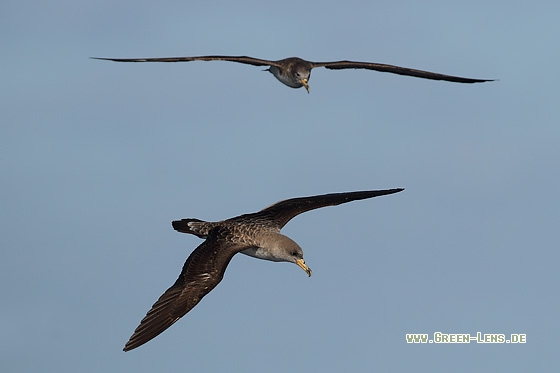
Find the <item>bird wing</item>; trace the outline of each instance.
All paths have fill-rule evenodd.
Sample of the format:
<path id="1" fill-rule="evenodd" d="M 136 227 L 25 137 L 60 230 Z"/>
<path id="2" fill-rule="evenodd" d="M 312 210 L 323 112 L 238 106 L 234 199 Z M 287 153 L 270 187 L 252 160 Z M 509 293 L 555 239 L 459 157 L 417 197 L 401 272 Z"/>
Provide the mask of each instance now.
<path id="1" fill-rule="evenodd" d="M 89 57 L 93 59 L 108 60 L 118 62 L 177 62 L 202 61 L 226 61 L 235 62 L 257 66 L 270 66 L 277 65 L 276 61 L 272 61 L 243 56 L 197 56 L 193 57 L 174 57 L 152 58 L 111 58 Z"/>
<path id="2" fill-rule="evenodd" d="M 217 286 L 222 279 L 228 264 L 234 255 L 238 252 L 248 248 L 248 246 L 230 242 L 218 238 L 216 234 L 212 232 L 207 240 L 197 247 L 187 259 L 177 280 L 154 304 L 151 309 L 142 320 L 124 347 L 124 351 L 128 351 L 138 347 L 154 338 L 168 328 L 198 304 L 201 299 Z"/>
<path id="3" fill-rule="evenodd" d="M 366 199 L 396 193 L 405 189 L 400 188 L 395 189 L 368 191 L 363 191 L 339 193 L 289 199 L 278 202 L 256 213 L 243 215 L 229 220 L 236 220 L 249 221 L 253 220 L 266 221 L 279 229 L 286 225 L 292 218 L 304 212 L 328 206 L 333 206 L 357 200 Z"/>
<path id="4" fill-rule="evenodd" d="M 387 72 L 402 75 L 434 80 L 439 80 L 462 83 L 475 83 L 493 81 L 488 79 L 474 79 L 448 75 L 403 67 L 392 65 L 366 62 L 344 61 L 336 61 L 332 62 L 313 62 L 313 67 L 324 67 L 328 69 L 338 70 L 343 69 L 362 69 L 373 70 L 383 72 Z"/>

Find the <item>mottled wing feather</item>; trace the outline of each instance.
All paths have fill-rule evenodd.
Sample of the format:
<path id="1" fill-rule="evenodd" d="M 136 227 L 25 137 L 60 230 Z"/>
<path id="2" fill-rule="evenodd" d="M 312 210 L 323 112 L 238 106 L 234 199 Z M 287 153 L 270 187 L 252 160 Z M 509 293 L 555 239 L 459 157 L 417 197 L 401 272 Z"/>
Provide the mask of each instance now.
<path id="1" fill-rule="evenodd" d="M 235 62 L 257 66 L 267 66 L 278 65 L 275 61 L 264 60 L 246 56 L 196 56 L 194 57 L 174 57 L 152 58 L 106 58 L 92 57 L 90 58 L 101 60 L 108 60 L 118 62 L 178 62 L 201 61 L 226 61 Z"/>
<path id="2" fill-rule="evenodd" d="M 158 299 L 136 329 L 124 347 L 124 351 L 129 351 L 146 343 L 160 334 L 188 312 L 221 281 L 229 262 L 236 253 L 247 248 L 243 245 L 228 242 L 217 238 L 215 234 L 211 233 L 208 239 L 196 248 L 187 259 L 180 275 L 176 282 Z"/>
<path id="3" fill-rule="evenodd" d="M 362 191 L 330 194 L 307 197 L 294 198 L 278 202 L 256 213 L 243 215 L 229 220 L 239 220 L 243 221 L 258 220 L 264 220 L 269 221 L 275 226 L 280 229 L 294 217 L 304 212 L 328 206 L 333 206 L 353 201 L 371 198 L 379 196 L 391 194 L 399 192 L 405 189 L 394 189 L 370 191 Z"/>
<path id="4" fill-rule="evenodd" d="M 494 81 L 489 79 L 474 79 L 448 75 L 403 67 L 392 65 L 366 62 L 344 61 L 337 61 L 333 62 L 313 62 L 313 67 L 323 67 L 334 70 L 345 69 L 365 69 L 391 73 L 408 76 L 434 80 L 439 80 L 462 83 L 479 83 L 481 82 Z"/>

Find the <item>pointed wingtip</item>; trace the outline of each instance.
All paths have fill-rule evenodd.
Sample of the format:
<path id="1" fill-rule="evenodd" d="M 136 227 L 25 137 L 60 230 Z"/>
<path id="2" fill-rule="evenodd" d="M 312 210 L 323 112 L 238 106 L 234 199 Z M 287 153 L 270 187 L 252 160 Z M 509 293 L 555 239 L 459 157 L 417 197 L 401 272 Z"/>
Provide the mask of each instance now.
<path id="1" fill-rule="evenodd" d="M 139 346 L 132 346 L 131 348 L 130 343 L 130 339 L 125 345 L 123 348 L 123 351 L 126 352 L 127 352 Z"/>
<path id="2" fill-rule="evenodd" d="M 381 192 L 385 192 L 387 194 L 392 194 L 401 192 L 405 190 L 405 188 L 395 188 L 391 189 L 384 190 Z"/>
<path id="3" fill-rule="evenodd" d="M 379 194 L 377 195 L 389 195 L 399 193 L 405 190 L 405 188 L 391 188 L 393 189 L 388 189 L 377 191 Z"/>
<path id="4" fill-rule="evenodd" d="M 478 83 L 491 82 L 495 82 L 500 80 L 498 79 L 477 79 L 471 83 Z"/>

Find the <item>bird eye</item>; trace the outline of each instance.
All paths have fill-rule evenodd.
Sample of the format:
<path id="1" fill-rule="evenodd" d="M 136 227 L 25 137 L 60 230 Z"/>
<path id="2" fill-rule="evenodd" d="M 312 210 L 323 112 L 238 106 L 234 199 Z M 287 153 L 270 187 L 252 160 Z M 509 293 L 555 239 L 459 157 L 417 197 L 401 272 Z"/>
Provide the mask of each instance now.
<path id="1" fill-rule="evenodd" d="M 298 252 L 295 251 L 291 253 L 292 256 L 297 257 L 298 256 Z"/>

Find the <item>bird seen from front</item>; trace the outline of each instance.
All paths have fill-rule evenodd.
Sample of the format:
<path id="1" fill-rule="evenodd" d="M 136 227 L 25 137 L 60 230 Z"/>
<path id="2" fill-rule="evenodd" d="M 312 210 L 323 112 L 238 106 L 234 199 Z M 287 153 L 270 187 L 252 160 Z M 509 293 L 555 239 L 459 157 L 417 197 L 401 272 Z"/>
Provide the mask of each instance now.
<path id="1" fill-rule="evenodd" d="M 156 302 L 140 323 L 124 347 L 124 351 L 129 351 L 146 343 L 160 334 L 196 306 L 202 298 L 215 288 L 222 279 L 229 262 L 235 254 L 240 253 L 269 261 L 294 263 L 311 276 L 312 272 L 305 262 L 302 249 L 295 241 L 279 232 L 291 219 L 300 214 L 314 209 L 401 192 L 402 188 L 394 189 L 338 193 L 289 199 L 278 202 L 258 212 L 246 214 L 218 222 L 207 222 L 192 218 L 173 221 L 172 226 L 176 231 L 195 235 L 205 240 L 188 257 L 177 280 Z"/>
<path id="2" fill-rule="evenodd" d="M 379 63 L 348 61 L 316 62 L 308 61 L 295 57 L 288 58 L 275 61 L 271 60 L 267 60 L 244 56 L 222 56 L 216 55 L 214 56 L 178 57 L 148 58 L 108 58 L 92 57 L 90 58 L 101 60 L 108 60 L 118 62 L 178 62 L 201 61 L 226 61 L 252 65 L 257 66 L 270 66 L 264 71 L 269 71 L 281 82 L 291 88 L 298 88 L 305 87 L 309 94 L 310 91 L 309 81 L 312 68 L 323 67 L 334 70 L 349 69 L 361 69 L 372 70 L 426 79 L 446 81 L 460 83 L 478 83 L 492 81 L 492 79 L 477 79 L 448 75 L 403 67 Z"/>

